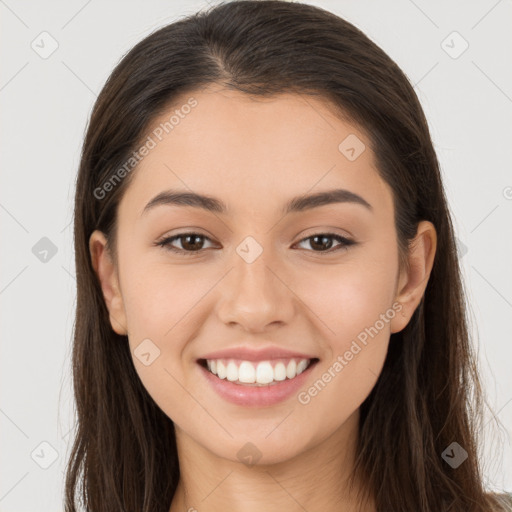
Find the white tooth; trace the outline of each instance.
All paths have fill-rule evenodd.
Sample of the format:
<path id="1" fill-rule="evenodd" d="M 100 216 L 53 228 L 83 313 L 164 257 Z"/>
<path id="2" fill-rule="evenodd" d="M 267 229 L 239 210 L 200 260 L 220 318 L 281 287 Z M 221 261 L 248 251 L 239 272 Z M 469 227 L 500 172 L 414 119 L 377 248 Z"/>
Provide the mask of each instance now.
<path id="1" fill-rule="evenodd" d="M 286 379 L 286 370 L 285 366 L 282 362 L 278 362 L 274 368 L 274 380 L 278 381 L 282 381 Z"/>
<path id="2" fill-rule="evenodd" d="M 266 384 L 272 382 L 274 379 L 274 375 L 273 370 L 271 364 L 267 360 L 262 362 L 258 363 L 256 371 L 256 382 L 262 384 Z"/>
<path id="3" fill-rule="evenodd" d="M 297 371 L 297 375 L 303 372 L 306 368 L 308 364 L 308 360 L 303 359 L 298 363 L 296 371 Z"/>
<path id="4" fill-rule="evenodd" d="M 291 379 L 295 377 L 296 375 L 296 363 L 294 359 L 292 359 L 288 364 L 286 370 L 286 374 L 287 378 Z"/>
<path id="5" fill-rule="evenodd" d="M 238 381 L 245 383 L 256 383 L 256 371 L 254 367 L 251 363 L 247 361 L 243 361 L 240 365 L 238 371 Z"/>
<path id="6" fill-rule="evenodd" d="M 227 373 L 225 365 L 224 365 L 221 360 L 217 361 L 217 374 L 220 379 L 225 379 L 227 375 Z"/>
<path id="7" fill-rule="evenodd" d="M 231 359 L 226 365 L 220 360 L 206 360 L 207 366 L 210 372 L 216 375 L 221 379 L 226 379 L 232 382 L 237 382 L 251 384 L 257 383 L 263 385 L 272 383 L 274 381 L 282 381 L 287 378 L 292 379 L 303 372 L 309 365 L 310 361 L 306 359 L 302 359 L 297 363 L 295 359 L 291 359 L 287 366 L 282 362 L 278 362 L 273 369 L 271 361 L 261 361 L 255 368 L 253 363 L 248 361 L 241 361 L 239 366 Z"/>
<path id="8" fill-rule="evenodd" d="M 229 361 L 229 362 L 227 366 L 227 380 L 232 382 L 238 380 L 238 368 L 236 364 L 232 361 Z"/>

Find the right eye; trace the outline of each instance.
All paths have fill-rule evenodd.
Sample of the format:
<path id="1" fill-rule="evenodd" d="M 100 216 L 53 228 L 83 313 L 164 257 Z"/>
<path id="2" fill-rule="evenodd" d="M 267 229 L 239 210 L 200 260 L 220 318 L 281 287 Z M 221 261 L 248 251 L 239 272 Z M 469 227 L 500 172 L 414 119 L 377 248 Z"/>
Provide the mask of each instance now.
<path id="1" fill-rule="evenodd" d="M 176 253 L 183 254 L 189 256 L 193 255 L 202 251 L 202 250 L 203 240 L 210 240 L 207 236 L 198 233 L 188 232 L 164 238 L 155 244 Z M 180 240 L 181 249 L 172 245 L 175 240 Z"/>

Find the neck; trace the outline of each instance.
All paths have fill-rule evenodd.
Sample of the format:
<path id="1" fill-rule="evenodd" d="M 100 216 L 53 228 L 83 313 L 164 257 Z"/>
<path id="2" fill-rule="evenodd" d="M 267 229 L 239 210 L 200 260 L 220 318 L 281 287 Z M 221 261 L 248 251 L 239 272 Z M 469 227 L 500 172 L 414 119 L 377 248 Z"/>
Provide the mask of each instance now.
<path id="1" fill-rule="evenodd" d="M 176 438 L 180 463 L 180 480 L 169 512 L 199 511 L 204 512 L 223 512 L 227 510 L 234 512 L 275 512 L 285 510 L 291 512 L 317 511 L 328 512 L 375 512 L 375 505 L 370 498 L 367 503 L 361 503 L 357 496 L 358 488 L 348 486 L 348 479 L 354 464 L 359 415 L 358 411 L 328 438 L 291 459 L 274 464 L 249 466 L 241 462 L 220 457 L 199 445 L 176 426 Z"/>

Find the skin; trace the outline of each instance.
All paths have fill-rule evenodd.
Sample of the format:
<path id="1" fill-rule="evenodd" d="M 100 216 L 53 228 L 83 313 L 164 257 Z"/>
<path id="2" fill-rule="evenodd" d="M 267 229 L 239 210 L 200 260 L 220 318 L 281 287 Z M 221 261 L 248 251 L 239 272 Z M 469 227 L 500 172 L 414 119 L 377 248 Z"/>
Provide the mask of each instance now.
<path id="1" fill-rule="evenodd" d="M 96 230 L 90 238 L 91 257 L 102 287 L 113 330 L 128 337 L 135 367 L 148 393 L 175 424 L 181 477 L 170 511 L 304 511 L 354 511 L 359 502 L 344 484 L 354 462 L 360 406 L 373 388 L 384 363 L 390 334 L 404 329 L 423 296 L 433 264 L 437 237 L 433 224 L 422 221 L 409 255 L 410 270 L 400 272 L 391 188 L 379 177 L 365 133 L 334 116 L 329 104 L 320 99 L 287 93 L 266 100 L 212 86 L 192 94 L 199 104 L 141 161 L 118 209 L 117 265 L 106 250 L 104 234 Z M 224 401 L 202 380 L 196 359 L 214 350 L 243 345 L 256 348 L 273 345 L 316 355 L 320 360 L 309 376 L 307 389 L 329 369 L 365 328 L 372 325 L 398 302 L 403 307 L 308 404 L 300 404 L 295 395 L 278 405 L 258 408 L 238 406 Z M 330 204 L 282 217 L 281 208 L 290 197 L 343 187 L 361 196 L 374 207 L 372 211 L 353 203 Z M 193 207 L 160 205 L 142 215 L 145 205 L 159 193 L 170 188 L 211 195 L 228 204 L 227 214 L 210 213 Z M 165 236 L 188 232 L 206 236 L 194 245 L 202 249 L 191 256 L 176 254 L 154 244 Z M 367 145 L 358 158 L 351 162 L 337 147 L 351 133 Z M 262 246 L 263 253 L 249 265 L 235 250 L 250 235 Z M 161 354 L 147 367 L 132 352 L 148 337 L 160 350 Z M 333 233 L 355 240 L 357 244 L 332 252 L 340 243 L 331 237 L 332 247 L 313 244 L 312 234 Z M 254 466 L 246 466 L 236 454 L 248 441 L 257 447 L 262 456 Z M 184 239 L 175 239 L 174 248 L 190 247 Z M 170 118 L 168 113 L 155 120 L 154 127 Z M 361 510 L 376 511 L 372 499 Z"/>

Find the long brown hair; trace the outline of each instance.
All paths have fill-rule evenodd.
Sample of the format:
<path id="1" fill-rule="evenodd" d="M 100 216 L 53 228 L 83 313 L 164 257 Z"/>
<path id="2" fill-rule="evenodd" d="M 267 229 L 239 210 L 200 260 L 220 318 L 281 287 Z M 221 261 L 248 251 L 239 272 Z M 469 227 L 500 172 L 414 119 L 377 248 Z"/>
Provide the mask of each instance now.
<path id="1" fill-rule="evenodd" d="M 427 122 L 413 87 L 394 61 L 352 24 L 321 8 L 295 2 L 246 0 L 224 3 L 161 28 L 137 44 L 116 66 L 96 101 L 85 138 L 76 186 L 74 226 L 77 281 L 77 300 L 73 353 L 73 378 L 77 417 L 77 427 L 66 473 L 66 512 L 75 511 L 80 503 L 89 511 L 168 511 L 180 477 L 173 423 L 148 395 L 135 370 L 126 337 L 116 334 L 111 328 L 101 288 L 91 262 L 88 241 L 95 228 L 104 232 L 115 258 L 116 208 L 136 169 L 129 173 L 105 195 L 105 185 L 128 159 L 146 135 L 150 123 L 180 95 L 214 83 L 249 94 L 265 96 L 291 92 L 325 98 L 339 115 L 366 132 L 380 175 L 392 187 L 401 264 L 405 264 L 408 246 L 421 219 L 432 221 L 437 231 L 437 253 L 425 295 L 405 329 L 391 336 L 388 355 L 379 380 L 361 407 L 358 454 L 353 475 L 363 482 L 365 496 L 373 496 L 380 512 L 481 512 L 499 509 L 497 497 L 484 491 L 477 455 L 478 420 L 482 406 L 482 395 L 471 347 L 465 310 L 465 299 L 452 223 Z M 441 455 L 455 441 L 469 454 L 467 460 L 454 470 Z"/>

